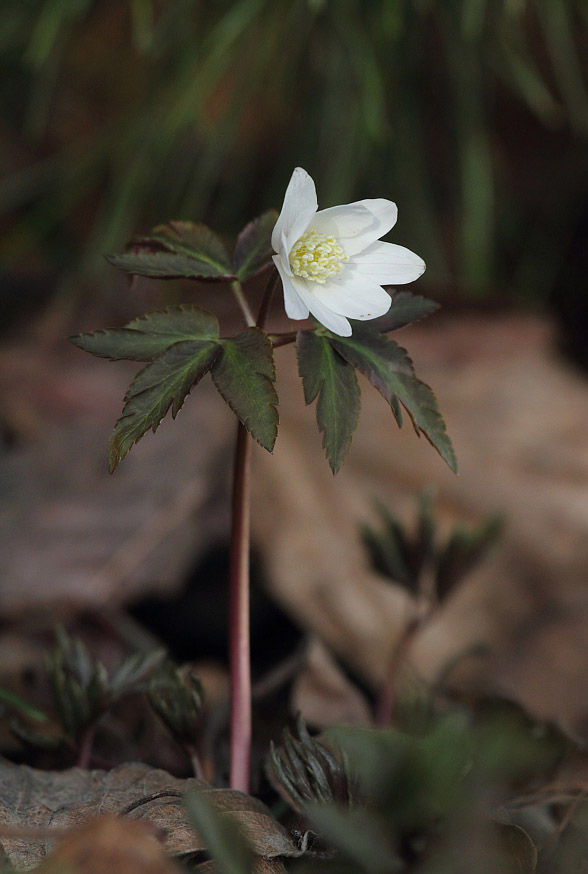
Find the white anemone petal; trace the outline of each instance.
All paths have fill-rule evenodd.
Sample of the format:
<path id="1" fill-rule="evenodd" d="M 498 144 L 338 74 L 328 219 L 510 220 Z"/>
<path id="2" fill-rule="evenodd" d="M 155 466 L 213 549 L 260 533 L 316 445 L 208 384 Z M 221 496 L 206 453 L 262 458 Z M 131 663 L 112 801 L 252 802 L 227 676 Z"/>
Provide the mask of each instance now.
<path id="1" fill-rule="evenodd" d="M 323 302 L 316 293 L 315 288 L 319 284 L 315 282 L 293 277 L 292 281 L 300 298 L 302 299 L 312 315 L 323 325 L 329 330 L 340 336 L 351 336 L 352 331 L 351 326 L 344 316 L 334 311 Z"/>
<path id="2" fill-rule="evenodd" d="M 286 313 L 289 318 L 297 320 L 306 319 L 309 314 L 309 309 L 300 297 L 292 280 L 291 273 L 289 276 L 284 269 L 280 256 L 274 256 L 273 259 L 282 281 L 284 297 L 284 302 Z"/>
<path id="3" fill-rule="evenodd" d="M 298 166 L 293 173 L 286 191 L 281 212 L 273 229 L 271 241 L 275 252 L 280 251 L 282 239 L 286 243 L 288 254 L 292 246 L 304 232 L 318 208 L 315 185 L 309 174 Z"/>
<path id="4" fill-rule="evenodd" d="M 389 310 L 391 303 L 390 295 L 369 277 L 350 267 L 346 267 L 342 274 L 326 281 L 322 286 L 313 282 L 313 291 L 316 297 L 322 304 L 340 315 L 355 319 L 366 320 L 379 317 Z"/>
<path id="5" fill-rule="evenodd" d="M 355 265 L 359 270 L 373 281 L 383 285 L 403 284 L 416 280 L 425 271 L 425 263 L 420 257 L 410 250 L 399 245 L 382 242 L 378 242 L 353 257 L 350 266 Z"/>
<path id="6" fill-rule="evenodd" d="M 317 212 L 310 222 L 309 228 L 334 237 L 349 257 L 362 251 L 388 232 L 396 224 L 397 214 L 396 204 L 386 199 L 368 199 L 350 204 L 333 207 Z"/>

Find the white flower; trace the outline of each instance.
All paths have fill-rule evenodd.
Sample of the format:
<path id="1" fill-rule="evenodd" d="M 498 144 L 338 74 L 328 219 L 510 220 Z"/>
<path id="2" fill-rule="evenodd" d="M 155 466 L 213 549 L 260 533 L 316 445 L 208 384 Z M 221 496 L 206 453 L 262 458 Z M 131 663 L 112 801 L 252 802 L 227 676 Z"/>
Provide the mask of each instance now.
<path id="1" fill-rule="evenodd" d="M 282 209 L 272 234 L 273 258 L 282 280 L 286 313 L 292 319 L 306 319 L 310 313 L 329 330 L 341 336 L 350 336 L 352 332 L 348 318 L 367 320 L 386 314 L 391 304 L 391 296 L 380 286 L 412 282 L 425 270 L 425 262 L 413 252 L 401 246 L 379 241 L 396 223 L 397 207 L 393 202 L 383 199 L 370 199 L 318 211 L 315 183 L 304 169 L 295 168 L 286 192 Z"/>

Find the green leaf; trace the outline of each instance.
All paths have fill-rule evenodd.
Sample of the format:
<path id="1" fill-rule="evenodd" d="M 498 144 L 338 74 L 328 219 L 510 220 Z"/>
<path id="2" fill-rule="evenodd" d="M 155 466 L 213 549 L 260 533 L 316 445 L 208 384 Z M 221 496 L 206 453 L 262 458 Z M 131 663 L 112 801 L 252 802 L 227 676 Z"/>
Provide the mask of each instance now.
<path id="1" fill-rule="evenodd" d="M 131 251 L 125 254 L 106 256 L 109 262 L 129 273 L 163 279 L 183 278 L 217 280 L 230 280 L 235 279 L 229 254 L 221 240 L 205 225 L 188 222 L 171 221 L 166 225 L 157 226 L 148 236 L 135 238 L 130 245 Z"/>
<path id="2" fill-rule="evenodd" d="M 308 405 L 318 396 L 316 414 L 319 430 L 323 435 L 323 445 L 333 474 L 337 473 L 347 454 L 358 422 L 360 409 L 360 390 L 354 369 L 333 347 L 327 337 L 310 331 L 299 331 L 297 338 L 297 352 L 299 372 L 303 382 L 305 400 Z"/>
<path id="3" fill-rule="evenodd" d="M 105 256 L 111 264 L 131 274 L 160 279 L 176 279 L 181 278 L 201 280 L 218 280 L 229 281 L 235 278 L 231 271 L 222 270 L 201 260 L 166 252 L 133 252 L 125 254 Z"/>
<path id="4" fill-rule="evenodd" d="M 137 691 L 141 691 L 150 674 L 161 664 L 166 657 L 166 650 L 162 648 L 143 652 L 134 653 L 124 658 L 115 669 L 109 682 L 109 690 L 112 696 L 121 697 Z"/>
<path id="5" fill-rule="evenodd" d="M 151 313 L 132 321 L 122 328 L 113 328 L 71 336 L 70 341 L 79 347 L 97 356 L 114 360 L 125 359 L 144 361 L 151 361 L 168 347 L 179 341 L 194 340 L 217 339 L 219 335 L 218 321 L 213 315 L 195 306 L 182 305 Z"/>
<path id="6" fill-rule="evenodd" d="M 460 525 L 456 525 L 439 557 L 436 573 L 436 591 L 440 600 L 445 599 L 453 590 L 463 577 L 470 573 L 475 566 L 484 558 L 499 539 L 504 526 L 504 518 L 500 515 L 493 515 L 483 522 L 479 528 L 469 529 Z"/>
<path id="7" fill-rule="evenodd" d="M 404 291 L 399 292 L 390 292 L 392 300 L 391 306 L 387 313 L 377 319 L 371 320 L 370 325 L 382 334 L 397 330 L 423 318 L 439 309 L 439 304 L 429 299 Z M 356 321 L 352 320 L 354 334 L 356 332 Z"/>
<path id="8" fill-rule="evenodd" d="M 170 407 L 175 418 L 192 386 L 197 383 L 210 368 L 219 352 L 219 343 L 215 340 L 189 340 L 175 343 L 154 359 L 153 363 L 141 370 L 127 391 L 122 415 L 116 424 L 110 439 L 109 452 L 109 465 L 111 474 L 120 461 L 149 428 L 155 432 Z"/>
<path id="9" fill-rule="evenodd" d="M 221 395 L 242 422 L 260 444 L 270 452 L 273 448 L 277 436 L 278 416 L 276 407 L 278 399 L 273 383 L 275 379 L 275 372 L 271 342 L 265 333 L 256 327 L 250 327 L 231 338 L 221 341 L 221 351 L 212 366 L 211 373 L 215 384 Z"/>
<path id="10" fill-rule="evenodd" d="M 406 867 L 399 857 L 393 844 L 394 834 L 387 824 L 381 821 L 377 814 L 365 807 L 347 809 L 333 805 L 312 803 L 305 806 L 305 811 L 310 821 L 329 842 L 345 856 L 369 874 L 390 874 L 405 871 Z"/>
<path id="11" fill-rule="evenodd" d="M 411 417 L 417 436 L 421 431 L 453 471 L 457 471 L 457 461 L 433 392 L 427 385 L 416 378 L 412 363 L 406 351 L 393 341 L 356 323 L 351 337 L 344 338 L 329 334 L 330 342 L 342 356 L 368 378 L 390 404 L 398 422 L 398 400 L 404 406 Z"/>
<path id="12" fill-rule="evenodd" d="M 25 699 L 18 695 L 0 686 L 0 703 L 12 709 L 20 712 L 31 718 L 40 722 L 45 722 L 47 719 L 47 715 Z"/>
<path id="13" fill-rule="evenodd" d="M 215 861 L 221 874 L 250 874 L 253 862 L 253 853 L 236 820 L 228 812 L 221 813 L 199 792 L 194 790 L 185 795 L 185 806 L 190 819 L 206 849 Z"/>
<path id="14" fill-rule="evenodd" d="M 271 234 L 277 219 L 277 214 L 275 210 L 269 210 L 246 225 L 239 235 L 233 255 L 233 266 L 235 274 L 241 282 L 265 268 L 272 260 L 273 250 L 271 244 Z"/>

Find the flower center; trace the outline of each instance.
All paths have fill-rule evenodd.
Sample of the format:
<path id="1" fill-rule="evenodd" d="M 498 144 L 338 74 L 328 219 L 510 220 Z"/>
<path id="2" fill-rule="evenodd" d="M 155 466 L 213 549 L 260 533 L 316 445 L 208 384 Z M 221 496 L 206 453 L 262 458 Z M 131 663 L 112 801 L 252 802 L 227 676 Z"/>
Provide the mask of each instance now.
<path id="1" fill-rule="evenodd" d="M 292 248 L 289 257 L 290 266 L 294 274 L 303 278 L 324 283 L 328 277 L 334 276 L 342 272 L 344 263 L 349 260 L 333 237 L 311 230 L 301 236 Z"/>

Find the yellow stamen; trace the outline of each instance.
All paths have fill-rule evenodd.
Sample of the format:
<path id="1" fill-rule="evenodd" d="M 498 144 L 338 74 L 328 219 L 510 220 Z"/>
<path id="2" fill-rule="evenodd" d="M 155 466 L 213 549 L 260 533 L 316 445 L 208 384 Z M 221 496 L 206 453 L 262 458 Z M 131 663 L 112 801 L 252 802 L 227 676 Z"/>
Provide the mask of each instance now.
<path id="1" fill-rule="evenodd" d="M 334 238 L 312 230 L 302 235 L 294 245 L 290 253 L 289 260 L 292 271 L 295 275 L 321 283 L 325 282 L 328 277 L 334 276 L 342 272 L 345 262 L 349 260 Z"/>

